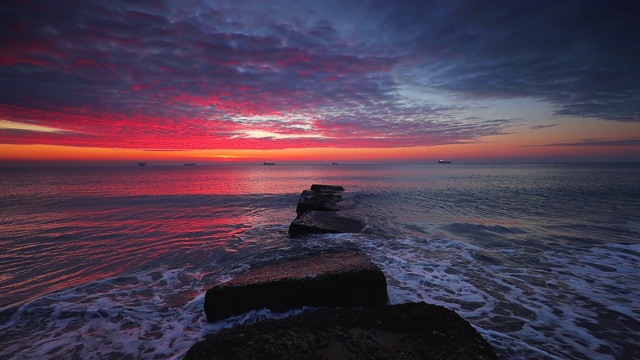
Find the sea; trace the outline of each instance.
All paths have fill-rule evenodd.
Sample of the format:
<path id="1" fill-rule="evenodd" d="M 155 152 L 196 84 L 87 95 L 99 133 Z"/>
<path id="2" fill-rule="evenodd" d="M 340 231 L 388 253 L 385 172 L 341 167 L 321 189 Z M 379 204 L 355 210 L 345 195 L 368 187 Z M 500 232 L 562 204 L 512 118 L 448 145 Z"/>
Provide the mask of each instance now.
<path id="1" fill-rule="evenodd" d="M 78 167 L 0 168 L 0 359 L 180 359 L 193 344 L 207 335 L 233 326 L 314 311 L 311 307 L 276 314 L 263 308 L 214 323 L 207 323 L 203 310 L 205 290 L 256 267 L 325 249 L 359 249 L 381 268 L 387 278 L 390 303 L 427 302 L 455 310 L 493 346 L 500 359 L 640 359 L 640 164 L 456 164 L 379 165 L 363 164 L 313 165 L 257 165 Z M 287 234 L 301 192 L 312 184 L 342 185 L 353 199 L 367 225 L 362 233 L 314 235 L 292 238 Z"/>

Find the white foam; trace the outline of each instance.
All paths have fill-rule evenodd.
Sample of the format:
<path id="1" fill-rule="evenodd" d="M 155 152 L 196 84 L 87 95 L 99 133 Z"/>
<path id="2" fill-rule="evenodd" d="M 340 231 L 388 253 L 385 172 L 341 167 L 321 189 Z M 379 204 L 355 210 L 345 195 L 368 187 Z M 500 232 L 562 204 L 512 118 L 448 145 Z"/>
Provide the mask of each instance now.
<path id="1" fill-rule="evenodd" d="M 396 303 L 423 301 L 453 309 L 479 329 L 501 354 L 514 358 L 540 357 L 545 358 L 596 357 L 604 359 L 615 358 L 614 354 L 623 351 L 620 344 L 613 343 L 605 333 L 616 330 L 607 328 L 613 324 L 598 323 L 607 310 L 638 320 L 640 305 L 640 284 L 637 275 L 640 270 L 639 245 L 610 244 L 591 248 L 556 247 L 543 253 L 537 261 L 530 261 L 513 249 L 484 249 L 478 246 L 447 238 L 431 239 L 412 237 L 384 240 L 353 235 L 352 239 L 381 267 L 387 278 L 390 301 Z M 640 343 L 627 335 L 626 346 L 638 348 Z"/>
<path id="2" fill-rule="evenodd" d="M 202 316 L 203 295 L 193 297 L 180 305 L 173 305 L 176 293 L 204 293 L 197 281 L 202 277 L 202 273 L 190 273 L 177 269 L 155 269 L 129 276 L 125 279 L 113 278 L 53 294 L 20 307 L 3 328 L 5 339 L 0 357 L 31 358 L 71 358 L 96 359 L 130 354 L 137 358 L 170 357 L 186 351 L 205 331 L 201 324 Z M 27 343 L 21 335 L 27 331 L 31 336 Z"/>
<path id="3" fill-rule="evenodd" d="M 502 349 L 503 357 L 512 360 L 527 360 L 531 359 L 548 360 L 563 360 L 564 358 L 557 356 L 555 356 L 541 349 L 534 347 L 522 340 L 512 336 L 502 333 L 481 328 L 474 326 L 475 329 L 490 343 L 495 347 Z"/>
<path id="4" fill-rule="evenodd" d="M 109 279 L 52 294 L 36 301 L 22 305 L 0 329 L 3 333 L 3 346 L 0 350 L 0 358 L 67 358 L 98 359 L 130 355 L 137 359 L 172 358 L 181 358 L 192 345 L 206 335 L 241 324 L 248 324 L 265 319 L 277 319 L 314 310 L 309 307 L 278 313 L 265 309 L 253 311 L 213 323 L 206 322 L 203 310 L 205 287 L 200 281 L 205 274 L 198 271 L 190 272 L 180 269 L 159 268 L 123 277 Z M 179 300 L 179 305 L 171 305 L 179 292 L 186 292 L 191 297 Z M 217 275 L 218 280 L 232 278 L 228 272 Z M 26 332 L 29 340 L 25 341 Z"/>
<path id="5" fill-rule="evenodd" d="M 516 248 L 486 248 L 447 238 L 432 239 L 417 237 L 381 239 L 365 235 L 341 234 L 311 237 L 291 241 L 296 246 L 309 250 L 338 246 L 359 246 L 386 274 L 391 303 L 399 303 L 424 301 L 453 309 L 470 322 L 494 347 L 501 356 L 512 359 L 541 358 L 612 358 L 626 350 L 640 348 L 640 340 L 629 335 L 633 329 L 625 329 L 625 319 L 636 322 L 640 316 L 640 285 L 637 275 L 640 271 L 640 244 L 609 244 L 587 247 L 556 246 L 537 253 L 536 257 L 528 258 Z M 236 325 L 297 314 L 310 309 L 300 309 L 285 313 L 272 313 L 267 310 L 254 311 L 211 324 L 206 322 L 203 311 L 204 295 L 207 287 L 231 278 L 248 267 L 248 263 L 234 263 L 232 269 L 215 268 L 212 273 L 195 270 L 159 268 L 97 282 L 53 294 L 21 306 L 0 328 L 3 343 L 0 358 L 104 358 L 130 355 L 142 359 L 163 358 L 181 358 L 191 345 L 206 335 Z M 267 255 L 264 261 L 281 256 L 275 252 Z"/>

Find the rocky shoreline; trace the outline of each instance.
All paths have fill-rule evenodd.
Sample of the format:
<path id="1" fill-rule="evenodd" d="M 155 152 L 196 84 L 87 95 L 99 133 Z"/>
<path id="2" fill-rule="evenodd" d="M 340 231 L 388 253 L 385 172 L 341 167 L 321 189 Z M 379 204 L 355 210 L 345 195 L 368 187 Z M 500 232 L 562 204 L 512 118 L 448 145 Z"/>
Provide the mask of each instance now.
<path id="1" fill-rule="evenodd" d="M 362 231 L 366 224 L 360 217 L 357 210 L 354 209 L 355 205 L 344 192 L 344 188 L 341 186 L 313 184 L 309 190 L 304 190 L 301 195 L 296 210 L 297 216 L 292 222 L 289 227 L 289 234 L 293 236 L 304 235 L 314 233 L 358 233 Z"/>
<path id="2" fill-rule="evenodd" d="M 267 309 L 278 312 L 307 307 L 319 308 L 314 312 L 278 320 L 268 320 L 249 325 L 232 328 L 208 336 L 194 345 L 186 354 L 185 359 L 463 359 L 496 359 L 495 352 L 472 326 L 453 311 L 440 306 L 422 303 L 388 305 L 386 278 L 380 269 L 360 251 L 325 251 L 302 258 L 255 268 L 229 281 L 210 288 L 206 293 L 204 308 L 208 321 L 213 322 L 253 310 Z M 301 236 L 314 233 L 329 233 L 360 232 L 366 226 L 341 186 L 313 184 L 310 189 L 302 192 L 296 211 L 297 215 L 289 227 L 290 236 Z"/>
<path id="3" fill-rule="evenodd" d="M 210 288 L 206 293 L 204 308 L 208 321 L 212 322 L 246 312 L 265 308 L 280 312 L 307 306 L 316 307 L 342 307 L 378 305 L 387 303 L 387 286 L 385 277 L 381 270 L 359 251 L 348 251 L 346 252 L 325 252 L 304 258 L 266 266 L 254 269 L 227 282 Z"/>
<path id="4" fill-rule="evenodd" d="M 185 360 L 209 359 L 412 359 L 449 359 L 466 360 L 497 359 L 493 349 L 473 328 L 469 323 L 452 311 L 440 306 L 421 303 L 351 308 L 331 308 L 278 320 L 264 320 L 251 325 L 238 326 L 212 335 L 192 346 L 185 356 Z"/>

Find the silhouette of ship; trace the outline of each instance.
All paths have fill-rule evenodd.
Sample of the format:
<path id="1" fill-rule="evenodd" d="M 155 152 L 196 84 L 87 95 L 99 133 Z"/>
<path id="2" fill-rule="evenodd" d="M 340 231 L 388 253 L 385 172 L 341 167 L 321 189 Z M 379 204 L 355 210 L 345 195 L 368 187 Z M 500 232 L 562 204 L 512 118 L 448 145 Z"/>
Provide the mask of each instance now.
<path id="1" fill-rule="evenodd" d="M 138 166 L 146 166 L 146 161 L 139 161 L 138 164 Z"/>
<path id="2" fill-rule="evenodd" d="M 452 161 L 439 160 L 438 163 L 441 164 L 450 164 L 451 162 Z"/>
<path id="3" fill-rule="evenodd" d="M 264 161 L 264 165 L 275 165 L 275 162 L 270 162 Z"/>
<path id="4" fill-rule="evenodd" d="M 184 166 L 196 166 L 196 163 L 184 163 Z"/>

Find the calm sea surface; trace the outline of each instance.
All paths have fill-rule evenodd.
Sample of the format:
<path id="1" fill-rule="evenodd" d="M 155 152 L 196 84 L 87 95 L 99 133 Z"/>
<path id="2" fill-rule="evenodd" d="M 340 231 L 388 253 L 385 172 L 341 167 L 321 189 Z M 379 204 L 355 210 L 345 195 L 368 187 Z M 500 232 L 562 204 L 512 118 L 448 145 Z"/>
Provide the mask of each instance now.
<path id="1" fill-rule="evenodd" d="M 214 324 L 206 323 L 202 308 L 206 289 L 260 264 L 329 247 L 360 248 L 382 269 L 388 280 L 391 303 L 423 301 L 454 309 L 480 332 L 504 359 L 631 359 L 640 357 L 640 164 L 512 165 L 340 165 L 332 166 L 254 166 L 23 168 L 0 168 L 0 358 L 129 359 L 180 358 L 192 344 L 207 334 L 236 324 L 289 315 L 257 311 Z M 292 239 L 287 235 L 300 192 L 314 183 L 341 185 L 353 195 L 369 226 L 360 234 L 321 235 Z"/>

